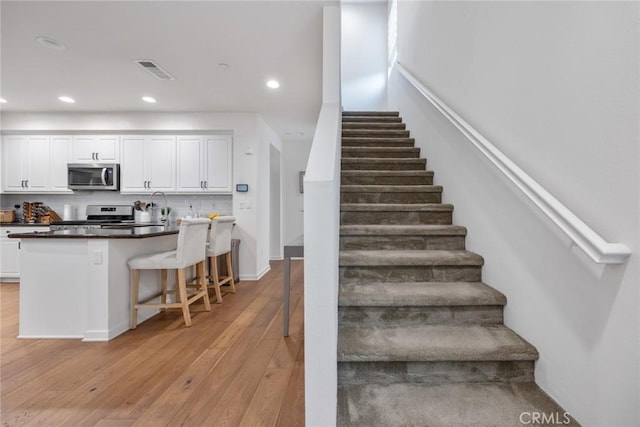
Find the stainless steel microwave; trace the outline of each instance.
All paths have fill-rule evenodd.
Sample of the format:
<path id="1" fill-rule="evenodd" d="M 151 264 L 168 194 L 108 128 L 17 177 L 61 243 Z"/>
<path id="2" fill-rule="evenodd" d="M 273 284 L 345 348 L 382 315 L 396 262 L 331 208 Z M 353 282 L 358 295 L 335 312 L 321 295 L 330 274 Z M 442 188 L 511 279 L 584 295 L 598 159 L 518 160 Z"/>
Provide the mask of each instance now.
<path id="1" fill-rule="evenodd" d="M 87 164 L 77 163 L 75 164 L 68 164 L 68 188 L 72 190 L 106 190 L 115 191 L 119 190 L 119 164 L 105 164 L 99 163 Z"/>

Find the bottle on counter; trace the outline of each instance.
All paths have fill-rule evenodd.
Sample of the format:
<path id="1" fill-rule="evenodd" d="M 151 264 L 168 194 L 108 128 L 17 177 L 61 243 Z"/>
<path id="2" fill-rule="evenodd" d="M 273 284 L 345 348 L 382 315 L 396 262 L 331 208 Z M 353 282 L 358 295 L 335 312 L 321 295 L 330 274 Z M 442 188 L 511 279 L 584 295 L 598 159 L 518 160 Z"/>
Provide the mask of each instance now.
<path id="1" fill-rule="evenodd" d="M 15 206 L 14 204 L 15 216 L 14 222 L 18 223 L 22 223 L 23 222 L 23 218 L 22 213 L 20 210 L 21 206 L 20 204 L 16 204 Z"/>
<path id="2" fill-rule="evenodd" d="M 196 218 L 197 216 L 197 215 L 191 203 L 189 206 L 189 208 L 187 214 L 185 217 L 186 218 Z"/>

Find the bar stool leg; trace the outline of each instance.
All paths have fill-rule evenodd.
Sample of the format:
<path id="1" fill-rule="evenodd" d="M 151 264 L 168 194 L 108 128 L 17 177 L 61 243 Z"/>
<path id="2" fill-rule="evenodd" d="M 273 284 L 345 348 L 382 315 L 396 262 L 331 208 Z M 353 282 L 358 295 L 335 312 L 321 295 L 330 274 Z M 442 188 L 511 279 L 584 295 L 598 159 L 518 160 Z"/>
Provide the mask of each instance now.
<path id="1" fill-rule="evenodd" d="M 197 279 L 200 286 L 200 291 L 204 293 L 204 303 L 206 311 L 210 311 L 211 307 L 209 299 L 207 281 L 206 283 L 205 261 L 201 261 L 203 262 L 198 263 L 196 267 L 197 271 Z"/>
<path id="2" fill-rule="evenodd" d="M 186 274 L 185 269 L 178 269 L 177 272 L 178 277 L 178 281 L 177 285 L 179 290 L 180 302 L 186 327 L 190 327 L 192 324 L 191 319 L 188 302 L 186 283 Z"/>
<path id="3" fill-rule="evenodd" d="M 232 266 L 231 252 L 229 252 L 225 254 L 226 259 L 227 271 L 228 276 L 229 274 L 230 282 L 229 280 L 230 286 L 230 291 L 233 293 L 237 292 L 236 291 L 233 271 Z"/>
<path id="4" fill-rule="evenodd" d="M 162 290 L 161 303 L 165 305 L 165 307 L 161 308 L 162 312 L 166 310 L 167 296 L 167 269 L 161 269 L 160 273 L 161 277 L 161 288 Z"/>
<path id="5" fill-rule="evenodd" d="M 136 305 L 138 302 L 139 270 L 135 269 L 131 269 L 130 272 L 130 326 L 129 324 L 130 329 L 136 329 L 137 325 L 137 310 Z"/>
<path id="6" fill-rule="evenodd" d="M 210 272 L 212 281 L 216 296 L 216 303 L 222 303 L 222 299 L 219 281 L 219 275 L 217 261 L 217 257 L 209 257 L 210 268 Z"/>

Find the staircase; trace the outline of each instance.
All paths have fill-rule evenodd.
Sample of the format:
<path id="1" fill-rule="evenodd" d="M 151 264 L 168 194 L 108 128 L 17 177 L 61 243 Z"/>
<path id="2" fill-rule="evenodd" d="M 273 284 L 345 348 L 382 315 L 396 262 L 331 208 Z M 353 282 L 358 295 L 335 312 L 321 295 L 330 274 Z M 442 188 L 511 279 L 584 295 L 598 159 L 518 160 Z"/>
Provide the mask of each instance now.
<path id="1" fill-rule="evenodd" d="M 466 228 L 452 224 L 453 205 L 442 203 L 442 186 L 433 185 L 433 172 L 426 171 L 426 163 L 397 112 L 343 112 L 342 150 L 338 370 L 338 426 L 514 426 L 526 424 L 545 425 L 565 424 L 565 412 L 534 383 L 534 364 L 538 357 L 536 349 L 502 323 L 506 296 L 481 282 L 482 257 L 465 249 Z M 539 422 L 531 422 L 535 412 L 540 414 Z"/>

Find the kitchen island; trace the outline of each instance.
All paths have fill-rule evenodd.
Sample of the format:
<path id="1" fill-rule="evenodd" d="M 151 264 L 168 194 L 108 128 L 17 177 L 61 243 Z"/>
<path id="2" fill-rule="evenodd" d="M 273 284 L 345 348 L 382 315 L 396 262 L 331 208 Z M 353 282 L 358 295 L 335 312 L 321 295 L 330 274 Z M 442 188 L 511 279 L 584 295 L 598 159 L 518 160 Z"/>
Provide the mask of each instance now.
<path id="1" fill-rule="evenodd" d="M 15 233 L 8 237 L 21 239 L 20 260 L 21 264 L 19 338 L 78 338 L 84 341 L 107 341 L 129 330 L 129 272 L 127 260 L 135 256 L 156 252 L 174 250 L 177 245 L 178 228 L 167 228 L 155 226 L 141 227 L 129 226 L 86 230 L 67 230 Z M 159 271 L 142 271 L 140 275 L 140 298 L 151 296 L 159 291 Z M 137 324 L 155 315 L 158 310 L 139 310 Z"/>

